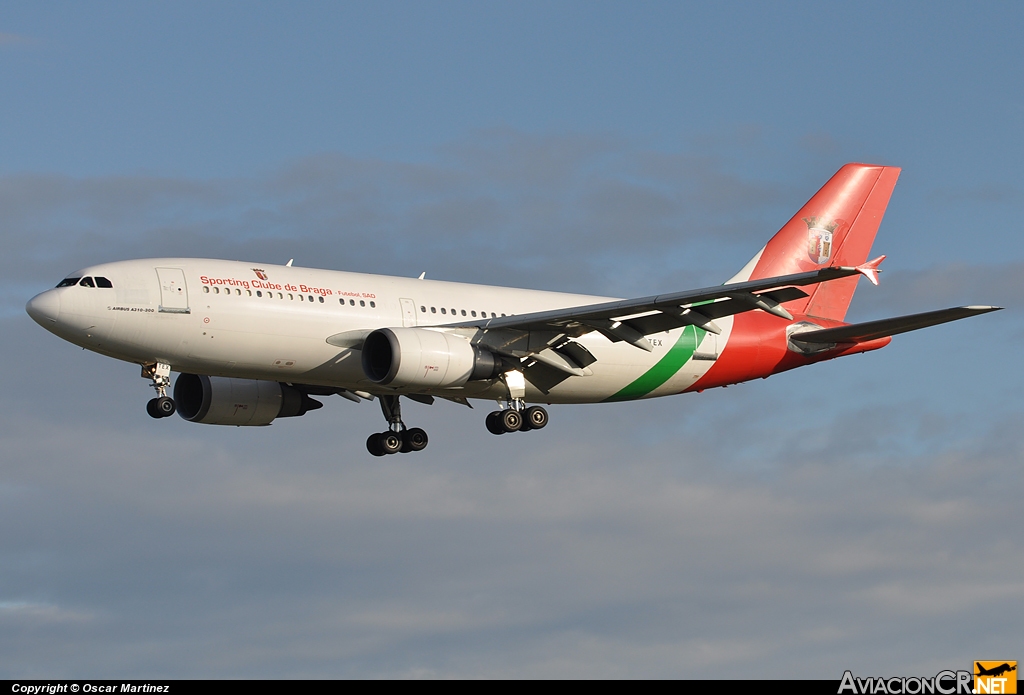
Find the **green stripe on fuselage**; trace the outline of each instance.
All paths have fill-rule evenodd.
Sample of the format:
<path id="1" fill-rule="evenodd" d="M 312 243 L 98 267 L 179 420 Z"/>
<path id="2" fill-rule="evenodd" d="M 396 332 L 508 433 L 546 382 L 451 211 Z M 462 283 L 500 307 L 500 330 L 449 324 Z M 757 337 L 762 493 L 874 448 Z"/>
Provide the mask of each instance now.
<path id="1" fill-rule="evenodd" d="M 636 399 L 645 396 L 664 384 L 682 368 L 691 358 L 697 347 L 706 335 L 706 331 L 696 326 L 688 325 L 683 330 L 678 340 L 660 360 L 650 369 L 634 381 L 612 396 L 606 398 L 604 402 L 612 402 Z"/>

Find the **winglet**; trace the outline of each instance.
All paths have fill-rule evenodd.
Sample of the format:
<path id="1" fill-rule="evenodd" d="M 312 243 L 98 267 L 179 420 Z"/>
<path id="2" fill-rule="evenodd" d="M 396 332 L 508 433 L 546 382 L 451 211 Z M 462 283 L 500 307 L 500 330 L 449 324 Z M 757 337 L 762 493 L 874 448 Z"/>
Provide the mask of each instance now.
<path id="1" fill-rule="evenodd" d="M 879 285 L 879 280 L 878 273 L 882 271 L 878 267 L 887 256 L 883 255 L 856 267 L 856 270 L 863 275 L 874 285 Z"/>

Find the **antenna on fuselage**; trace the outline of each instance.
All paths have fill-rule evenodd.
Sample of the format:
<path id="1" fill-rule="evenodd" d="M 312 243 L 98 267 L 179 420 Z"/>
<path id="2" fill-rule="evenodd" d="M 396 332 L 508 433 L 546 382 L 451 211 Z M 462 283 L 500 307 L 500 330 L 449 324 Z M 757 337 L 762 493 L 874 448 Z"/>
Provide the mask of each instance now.
<path id="1" fill-rule="evenodd" d="M 287 267 L 292 267 L 292 266 L 294 259 L 290 259 L 285 265 Z"/>

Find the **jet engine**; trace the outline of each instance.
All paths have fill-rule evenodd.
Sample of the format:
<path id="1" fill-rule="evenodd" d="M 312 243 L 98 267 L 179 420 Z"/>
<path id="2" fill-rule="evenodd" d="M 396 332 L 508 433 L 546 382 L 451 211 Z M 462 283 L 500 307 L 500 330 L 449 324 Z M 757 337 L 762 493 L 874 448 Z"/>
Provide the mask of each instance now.
<path id="1" fill-rule="evenodd" d="M 204 376 L 191 374 L 181 374 L 176 380 L 174 388 L 174 399 L 179 415 L 187 421 L 206 424 L 245 426 L 268 426 L 275 418 L 300 416 L 311 410 L 321 408 L 323 404 L 311 398 L 297 388 L 274 381 L 268 381 Z"/>
<path id="2" fill-rule="evenodd" d="M 367 378 L 377 384 L 398 387 L 444 388 L 461 386 L 469 381 L 494 378 L 499 372 L 500 360 L 491 353 L 471 345 L 469 341 L 456 335 L 422 328 L 386 328 L 373 331 L 364 340 L 362 351 L 362 367 Z"/>

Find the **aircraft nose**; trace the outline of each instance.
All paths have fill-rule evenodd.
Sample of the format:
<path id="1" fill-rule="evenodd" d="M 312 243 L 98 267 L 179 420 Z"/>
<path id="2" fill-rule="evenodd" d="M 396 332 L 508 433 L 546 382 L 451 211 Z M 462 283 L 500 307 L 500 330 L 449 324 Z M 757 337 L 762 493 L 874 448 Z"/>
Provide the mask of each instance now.
<path id="1" fill-rule="evenodd" d="M 60 311 L 60 299 L 58 293 L 53 290 L 48 290 L 32 298 L 26 305 L 26 310 L 30 317 L 45 328 L 50 328 L 50 324 L 56 323 L 58 319 Z"/>

